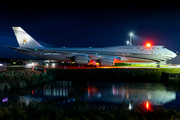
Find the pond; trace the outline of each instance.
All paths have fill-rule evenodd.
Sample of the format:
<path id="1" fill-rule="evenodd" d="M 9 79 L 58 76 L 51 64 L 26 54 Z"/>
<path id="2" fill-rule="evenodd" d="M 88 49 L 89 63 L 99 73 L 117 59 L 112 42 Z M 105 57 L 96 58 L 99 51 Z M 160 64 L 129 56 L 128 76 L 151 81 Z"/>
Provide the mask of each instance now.
<path id="1" fill-rule="evenodd" d="M 131 83 L 125 82 L 121 83 L 115 82 L 86 82 L 58 81 L 54 81 L 49 83 L 45 83 L 40 85 L 31 86 L 30 88 L 12 90 L 0 91 L 0 96 L 1 102 L 7 102 L 8 100 L 15 99 L 18 97 L 24 98 L 27 102 L 31 100 L 38 100 L 42 101 L 45 100 L 49 100 L 49 99 L 57 101 L 61 104 L 67 104 L 75 101 L 75 99 L 74 95 L 76 95 L 80 100 L 84 101 L 88 101 L 94 104 L 102 105 L 103 104 L 109 104 L 111 100 L 111 102 L 117 105 L 121 105 L 123 100 L 125 100 L 126 104 L 129 104 L 133 99 L 133 103 L 132 106 L 139 103 L 140 105 L 142 102 L 146 102 L 148 101 L 151 105 L 155 105 L 155 106 L 160 104 L 167 108 L 177 106 L 175 107 L 180 107 L 180 103 L 177 101 L 180 101 L 180 92 L 172 86 L 168 87 L 163 84 L 159 83 Z"/>

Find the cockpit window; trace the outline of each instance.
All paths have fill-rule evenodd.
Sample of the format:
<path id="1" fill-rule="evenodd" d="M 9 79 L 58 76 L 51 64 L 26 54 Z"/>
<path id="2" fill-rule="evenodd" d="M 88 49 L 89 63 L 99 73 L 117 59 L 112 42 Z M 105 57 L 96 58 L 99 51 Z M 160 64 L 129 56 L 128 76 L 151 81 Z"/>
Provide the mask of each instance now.
<path id="1" fill-rule="evenodd" d="M 165 47 L 162 47 L 162 49 L 165 49 Z"/>

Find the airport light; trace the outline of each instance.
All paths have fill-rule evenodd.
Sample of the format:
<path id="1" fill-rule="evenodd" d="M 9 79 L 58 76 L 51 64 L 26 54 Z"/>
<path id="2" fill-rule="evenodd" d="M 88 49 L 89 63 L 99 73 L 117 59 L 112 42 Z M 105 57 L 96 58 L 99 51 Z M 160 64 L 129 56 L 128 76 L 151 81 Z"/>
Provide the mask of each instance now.
<path id="1" fill-rule="evenodd" d="M 127 41 L 127 47 L 129 45 L 129 41 Z"/>
<path id="2" fill-rule="evenodd" d="M 132 46 L 132 39 L 133 33 L 130 33 L 130 46 Z"/>
<path id="3" fill-rule="evenodd" d="M 55 65 L 55 63 L 52 63 L 53 68 Z"/>

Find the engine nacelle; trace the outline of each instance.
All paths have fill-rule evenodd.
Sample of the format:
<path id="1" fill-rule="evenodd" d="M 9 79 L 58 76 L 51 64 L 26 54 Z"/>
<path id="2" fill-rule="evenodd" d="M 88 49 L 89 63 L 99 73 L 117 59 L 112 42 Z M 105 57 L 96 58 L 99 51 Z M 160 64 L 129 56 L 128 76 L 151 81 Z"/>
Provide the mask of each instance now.
<path id="1" fill-rule="evenodd" d="M 113 66 L 114 58 L 103 58 L 99 60 L 100 66 Z"/>
<path id="2" fill-rule="evenodd" d="M 90 60 L 88 55 L 78 55 L 74 57 L 74 61 L 78 64 L 88 64 Z"/>

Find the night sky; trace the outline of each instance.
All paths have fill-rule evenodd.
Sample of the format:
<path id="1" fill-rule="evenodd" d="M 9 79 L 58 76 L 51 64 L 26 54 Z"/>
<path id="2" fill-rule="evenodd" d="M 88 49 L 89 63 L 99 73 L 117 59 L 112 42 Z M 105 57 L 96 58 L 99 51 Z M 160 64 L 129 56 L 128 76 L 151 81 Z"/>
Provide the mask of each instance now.
<path id="1" fill-rule="evenodd" d="M 51 5 L 47 6 L 40 5 L 34 6 L 29 6 L 21 4 L 21 6 L 9 5 L 0 5 L 0 42 L 1 40 L 0 49 L 0 57 L 11 58 L 34 58 L 26 55 L 15 52 L 15 51 L 3 46 L 13 46 L 18 47 L 18 44 L 11 26 L 20 26 L 36 40 L 43 45 L 53 47 L 102 47 L 113 46 L 126 45 L 126 41 L 129 40 L 129 33 L 133 32 L 135 36 L 133 36 L 133 45 L 143 44 L 147 41 L 151 41 L 155 45 L 162 45 L 169 49 L 176 51 L 180 51 L 180 7 L 177 5 L 162 5 L 132 4 L 108 5 L 76 5 L 60 4 L 55 6 Z"/>

